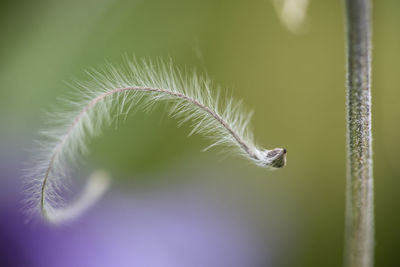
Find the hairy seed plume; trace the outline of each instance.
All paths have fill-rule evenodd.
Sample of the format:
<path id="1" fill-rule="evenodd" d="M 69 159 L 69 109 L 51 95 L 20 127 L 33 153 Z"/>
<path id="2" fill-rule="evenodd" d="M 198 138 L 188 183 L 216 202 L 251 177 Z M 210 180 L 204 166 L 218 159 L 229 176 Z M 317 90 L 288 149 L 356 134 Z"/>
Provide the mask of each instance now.
<path id="1" fill-rule="evenodd" d="M 65 204 L 62 197 L 62 193 L 65 188 L 65 180 L 68 176 L 68 170 L 86 153 L 88 141 L 92 138 L 100 134 L 101 130 L 112 123 L 113 118 L 126 114 L 134 108 L 149 108 L 153 105 L 162 102 L 166 102 L 170 116 L 178 119 L 180 123 L 191 122 L 193 127 L 190 134 L 199 133 L 213 141 L 205 150 L 215 146 L 223 145 L 231 148 L 240 155 L 252 161 L 257 165 L 271 169 L 284 167 L 286 160 L 286 149 L 276 148 L 271 150 L 259 148 L 254 142 L 249 125 L 251 113 L 244 112 L 241 102 L 236 102 L 231 98 L 221 99 L 219 90 L 212 90 L 212 83 L 207 77 L 198 77 L 195 73 L 189 74 L 184 74 L 174 67 L 172 62 L 165 63 L 160 60 L 154 62 L 133 60 L 125 62 L 121 69 L 110 65 L 102 71 L 91 70 L 88 74 L 90 78 L 87 82 L 77 83 L 77 94 L 67 101 L 65 110 L 55 114 L 48 114 L 51 125 L 48 129 L 44 130 L 34 157 L 32 167 L 28 171 L 28 205 L 33 212 L 39 211 L 48 222 L 55 223 L 68 221 L 77 217 L 99 198 L 109 185 L 109 177 L 103 172 L 96 172 L 91 176 L 85 189 L 79 198 L 71 204 Z"/>

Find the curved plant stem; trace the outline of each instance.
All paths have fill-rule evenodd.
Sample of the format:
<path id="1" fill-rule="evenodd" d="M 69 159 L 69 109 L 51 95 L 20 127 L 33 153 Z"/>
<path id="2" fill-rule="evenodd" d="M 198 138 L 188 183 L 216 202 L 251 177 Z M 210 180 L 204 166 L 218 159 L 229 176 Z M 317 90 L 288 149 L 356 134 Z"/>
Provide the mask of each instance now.
<path id="1" fill-rule="evenodd" d="M 98 198 L 99 192 L 103 192 L 106 184 L 105 179 L 105 175 L 94 175 L 91 184 L 94 184 L 102 190 L 94 190 L 88 185 L 88 192 L 94 196 L 89 198 L 83 194 L 82 200 L 78 201 L 72 206 L 68 206 L 63 209 L 55 209 L 47 204 L 47 191 L 50 174 L 54 166 L 55 161 L 70 135 L 79 124 L 83 117 L 97 104 L 106 98 L 126 92 L 134 92 L 155 93 L 168 96 L 186 101 L 197 107 L 210 116 L 222 126 L 232 137 L 238 145 L 248 157 L 254 160 L 257 164 L 261 164 L 266 167 L 280 168 L 284 166 L 286 151 L 285 149 L 280 149 L 268 150 L 261 152 L 251 144 L 248 144 L 221 115 L 196 99 L 185 94 L 164 89 L 147 87 L 127 87 L 123 88 L 117 88 L 100 94 L 85 105 L 76 116 L 52 154 L 41 184 L 40 201 L 40 209 L 43 216 L 50 222 L 56 222 L 74 217 L 88 206 L 87 202 L 93 202 L 92 198 Z M 53 209 L 50 213 L 48 209 L 49 207 Z"/>
<path id="2" fill-rule="evenodd" d="M 370 67 L 371 63 L 370 40 L 371 36 L 370 21 L 370 0 L 345 0 L 346 6 L 347 42 L 347 158 L 347 191 L 346 226 L 344 260 L 344 265 L 348 267 L 368 267 L 373 266 L 374 255 L 374 224 L 372 154 L 371 119 Z"/>

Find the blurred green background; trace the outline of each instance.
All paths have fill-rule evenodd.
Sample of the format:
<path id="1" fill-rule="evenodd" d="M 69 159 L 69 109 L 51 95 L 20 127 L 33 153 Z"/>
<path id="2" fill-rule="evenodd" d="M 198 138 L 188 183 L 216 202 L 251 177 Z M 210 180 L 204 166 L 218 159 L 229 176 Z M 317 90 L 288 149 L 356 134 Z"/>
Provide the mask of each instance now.
<path id="1" fill-rule="evenodd" d="M 71 89 L 62 82 L 85 79 L 84 70 L 103 65 L 107 61 L 118 65 L 125 54 L 143 58 L 172 58 L 179 68 L 196 68 L 199 73 L 207 73 L 216 83 L 233 92 L 236 99 L 243 99 L 245 106 L 256 111 L 252 121 L 256 140 L 267 148 L 284 147 L 288 149 L 288 166 L 281 170 L 269 173 L 235 157 L 221 158 L 218 148 L 204 153 L 199 152 L 209 143 L 198 136 L 186 138 L 190 130 L 187 125 L 178 128 L 175 120 L 167 118 L 164 107 L 159 107 L 151 114 L 136 112 L 123 123 L 106 130 L 103 135 L 92 142 L 90 154 L 87 159 L 91 168 L 99 167 L 109 170 L 115 178 L 114 186 L 116 190 L 145 192 L 155 187 L 162 188 L 193 182 L 205 187 L 215 205 L 220 205 L 240 214 L 247 226 L 267 240 L 269 230 L 279 228 L 278 243 L 282 265 L 291 266 L 340 266 L 342 261 L 345 195 L 345 59 L 343 1 L 311 1 L 308 13 L 310 21 L 308 30 L 302 34 L 294 34 L 286 30 L 279 20 L 271 1 L 220 1 L 210 0 L 194 1 L 160 0 L 132 1 L 116 0 L 26 1 L 2 1 L 0 5 L 0 136 L 3 149 L 12 154 L 16 150 L 28 149 L 36 132 L 44 125 L 43 112 L 57 105 L 57 100 Z M 372 82 L 375 192 L 376 196 L 376 266 L 400 266 L 397 243 L 400 237 L 398 207 L 400 199 L 400 165 L 397 160 L 400 147 L 399 63 L 400 59 L 400 2 L 394 0 L 374 1 L 373 26 L 373 55 Z"/>

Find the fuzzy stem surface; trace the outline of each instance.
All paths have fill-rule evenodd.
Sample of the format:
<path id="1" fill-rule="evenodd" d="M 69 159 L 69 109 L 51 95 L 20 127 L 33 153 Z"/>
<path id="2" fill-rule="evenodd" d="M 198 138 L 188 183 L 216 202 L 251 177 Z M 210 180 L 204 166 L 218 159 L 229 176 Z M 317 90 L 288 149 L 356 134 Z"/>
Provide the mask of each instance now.
<path id="1" fill-rule="evenodd" d="M 371 82 L 370 78 L 371 62 L 371 4 L 369 0 L 345 0 L 347 35 L 347 181 L 346 226 L 344 256 L 344 267 L 372 267 L 374 259 L 374 205 L 372 159 L 371 111 Z"/>

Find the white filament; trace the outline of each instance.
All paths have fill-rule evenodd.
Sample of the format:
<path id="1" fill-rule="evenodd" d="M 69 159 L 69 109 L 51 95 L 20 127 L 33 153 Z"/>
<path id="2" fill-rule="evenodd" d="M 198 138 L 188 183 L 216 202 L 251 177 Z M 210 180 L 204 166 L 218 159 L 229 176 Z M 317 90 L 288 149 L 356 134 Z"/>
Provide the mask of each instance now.
<path id="1" fill-rule="evenodd" d="M 64 181 L 68 174 L 69 167 L 80 160 L 87 150 L 87 144 L 90 139 L 100 134 L 102 128 L 110 124 L 113 118 L 126 114 L 133 108 L 149 108 L 156 103 L 164 102 L 168 104 L 170 115 L 179 119 L 181 123 L 191 121 L 193 128 L 191 134 L 200 133 L 214 141 L 208 148 L 218 145 L 224 145 L 232 148 L 241 155 L 261 166 L 271 168 L 284 166 L 286 150 L 281 149 L 270 150 L 260 149 L 254 144 L 249 125 L 251 113 L 244 112 L 240 102 L 235 102 L 229 97 L 221 99 L 218 90 L 211 90 L 212 84 L 208 78 L 198 76 L 194 73 L 190 75 L 184 75 L 169 62 L 126 61 L 125 65 L 118 69 L 110 65 L 101 72 L 93 70 L 89 73 L 90 81 L 77 84 L 75 94 L 69 100 L 65 100 L 65 111 L 49 114 L 50 125 L 48 129 L 42 132 L 42 137 L 39 142 L 39 146 L 32 161 L 32 167 L 28 169 L 28 198 L 27 202 L 31 211 L 39 211 L 49 222 L 56 223 L 74 219 L 96 201 L 108 187 L 108 179 L 106 175 L 99 173 L 95 174 L 89 181 L 83 195 L 71 205 L 66 205 L 63 200 L 62 195 L 65 185 Z"/>

